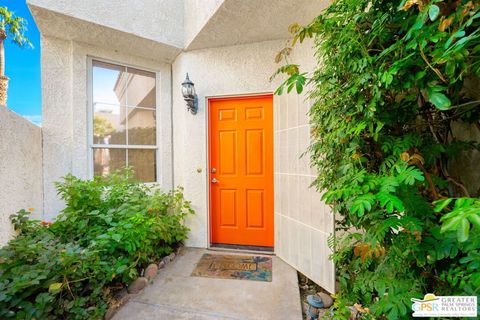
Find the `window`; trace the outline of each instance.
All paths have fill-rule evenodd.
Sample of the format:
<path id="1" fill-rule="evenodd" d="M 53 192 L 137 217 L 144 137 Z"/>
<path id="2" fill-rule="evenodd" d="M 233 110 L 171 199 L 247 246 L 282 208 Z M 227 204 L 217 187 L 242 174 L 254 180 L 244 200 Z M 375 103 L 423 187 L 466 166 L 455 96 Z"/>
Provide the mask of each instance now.
<path id="1" fill-rule="evenodd" d="M 93 172 L 95 176 L 104 176 L 127 166 L 132 167 L 138 180 L 145 182 L 155 182 L 157 178 L 157 142 L 156 129 L 157 125 L 156 73 L 100 61 L 92 60 L 91 93 L 92 126 L 91 135 L 93 162 Z"/>

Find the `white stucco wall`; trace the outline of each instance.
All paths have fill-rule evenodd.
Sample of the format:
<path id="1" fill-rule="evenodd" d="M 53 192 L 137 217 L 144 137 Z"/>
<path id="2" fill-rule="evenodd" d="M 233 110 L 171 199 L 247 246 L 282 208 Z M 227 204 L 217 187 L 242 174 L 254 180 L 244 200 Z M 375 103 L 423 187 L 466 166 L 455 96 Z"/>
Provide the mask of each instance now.
<path id="1" fill-rule="evenodd" d="M 193 40 L 205 25 L 215 12 L 225 0 L 184 0 L 184 33 L 185 31 L 184 41 L 185 47 Z"/>
<path id="2" fill-rule="evenodd" d="M 189 219 L 188 223 L 192 231 L 186 245 L 200 247 L 207 247 L 208 243 L 207 194 L 207 130 L 206 97 L 211 96 L 241 94 L 247 94 L 257 92 L 274 92 L 275 85 L 269 82 L 269 77 L 275 69 L 274 56 L 284 45 L 284 41 L 272 41 L 239 46 L 197 50 L 183 53 L 175 60 L 172 70 L 172 81 L 174 156 L 174 184 L 184 186 L 186 198 L 192 201 L 196 214 Z M 187 72 L 194 83 L 198 95 L 199 109 L 196 115 L 188 114 L 181 92 L 181 85 Z M 196 171 L 200 168 L 201 172 Z"/>
<path id="3" fill-rule="evenodd" d="M 45 193 L 44 208 L 44 219 L 52 220 L 63 209 L 64 205 L 57 195 L 53 183 L 69 172 L 79 177 L 86 178 L 93 176 L 89 166 L 88 124 L 87 65 L 88 57 L 93 57 L 157 71 L 159 76 L 158 108 L 157 113 L 158 118 L 157 139 L 160 143 L 158 152 L 160 171 L 159 181 L 161 186 L 166 189 L 171 189 L 172 183 L 171 118 L 170 65 L 159 61 L 155 60 L 155 52 L 151 52 L 151 59 L 121 53 L 114 50 L 56 38 L 42 36 L 41 40 L 42 60 L 42 90 L 44 153 L 43 151 L 44 169 L 44 189 Z"/>
<path id="4" fill-rule="evenodd" d="M 53 183 L 69 172 L 83 178 L 90 178 L 92 174 L 89 164 L 90 151 L 88 143 L 88 56 L 157 71 L 160 76 L 159 90 L 160 98 L 158 136 L 161 173 L 160 184 L 165 190 L 175 186 L 183 186 L 196 214 L 188 218 L 187 223 L 191 229 L 187 246 L 209 247 L 207 159 L 207 123 L 206 102 L 207 97 L 261 93 L 273 93 L 281 79 L 270 82 L 269 78 L 280 65 L 274 64 L 274 57 L 285 45 L 287 36 L 286 27 L 297 17 L 306 19 L 308 14 L 314 16 L 327 2 L 306 0 L 300 13 L 292 14 L 292 2 L 282 0 L 274 7 L 267 1 L 211 0 L 193 20 L 195 6 L 200 7 L 202 2 L 194 0 L 179 1 L 173 6 L 182 6 L 182 17 L 175 20 L 175 27 L 180 22 L 186 37 L 173 39 L 168 30 L 162 30 L 162 40 L 154 31 L 163 28 L 162 21 L 143 8 L 143 20 L 137 24 L 122 23 L 124 18 L 121 14 L 129 3 L 133 15 L 137 16 L 131 1 L 121 0 L 118 8 L 92 0 L 73 5 L 67 1 L 28 0 L 42 32 L 42 84 L 43 104 L 44 219 L 53 219 L 63 208 L 63 203 L 58 198 Z M 329 209 L 320 202 L 320 195 L 308 187 L 315 174 L 308 166 L 308 160 L 298 158 L 308 144 L 309 136 L 308 119 L 305 115 L 309 105 L 302 97 L 292 94 L 274 98 L 275 164 L 275 246 L 276 254 L 328 290 L 333 291 L 334 283 L 333 265 L 328 258 L 327 238 L 333 230 L 333 218 Z M 195 84 L 198 95 L 199 111 L 195 116 L 187 112 L 181 92 L 181 85 L 187 72 Z M 296 48 L 292 60 L 307 69 L 314 67 L 313 51 L 309 45 Z M 208 46 L 210 48 L 183 52 L 177 56 L 183 43 L 193 39 L 190 49 Z M 185 12 L 186 24 L 183 18 L 183 9 L 189 2 L 192 6 Z M 91 9 L 98 7 L 102 8 L 98 13 Z M 172 2 L 159 0 L 159 4 Z M 281 39 L 269 41 L 264 39 Z"/>
<path id="5" fill-rule="evenodd" d="M 68 16 L 74 17 L 98 25 L 102 25 L 144 38 L 178 47 L 183 47 L 184 30 L 183 27 L 184 8 L 183 1 L 175 0 L 144 0 L 140 1 L 132 0 L 91 0 L 74 1 L 68 0 L 28 0 L 28 4 L 38 7 L 44 8 Z"/>
<path id="6" fill-rule="evenodd" d="M 14 231 L 9 219 L 10 215 L 15 213 L 21 209 L 35 208 L 32 218 L 39 218 L 43 210 L 42 169 L 42 137 L 41 128 L 33 124 L 27 120 L 4 107 L 0 107 L 0 219 L 0 246 L 4 245 L 13 236 Z"/>
<path id="7" fill-rule="evenodd" d="M 206 98 L 216 96 L 273 92 L 278 86 L 280 78 L 270 83 L 269 78 L 279 66 L 274 61 L 275 54 L 285 46 L 285 40 L 280 40 L 217 48 L 196 50 L 182 53 L 174 62 L 172 71 L 174 159 L 174 184 L 184 186 L 186 198 L 190 200 L 196 213 L 186 221 L 191 229 L 187 245 L 199 247 L 209 246 L 207 142 L 207 125 Z M 334 272 L 333 265 L 328 258 L 330 251 L 327 244 L 327 238 L 333 231 L 333 216 L 328 207 L 322 204 L 319 193 L 308 187 L 315 174 L 309 167 L 307 158 L 300 159 L 299 155 L 305 150 L 309 142 L 309 127 L 306 112 L 310 104 L 294 93 L 274 98 L 275 162 L 275 250 L 276 254 L 328 290 L 334 292 Z M 195 116 L 188 113 L 181 92 L 181 84 L 187 71 L 195 85 L 198 96 L 199 110 Z M 292 60 L 298 62 L 308 70 L 314 67 L 313 51 L 308 44 L 296 49 Z"/>
<path id="8" fill-rule="evenodd" d="M 176 57 L 181 50 L 179 47 L 143 37 L 124 31 L 101 25 L 53 11 L 47 8 L 37 6 L 30 1 L 28 6 L 43 37 L 51 37 L 108 48 L 113 51 L 121 52 L 126 55 L 131 55 L 151 60 L 153 54 L 156 60 L 160 60 L 169 63 Z M 149 29 L 161 29 L 161 26 L 155 26 L 151 25 Z"/>
<path id="9" fill-rule="evenodd" d="M 298 23 L 302 25 L 310 23 L 319 13 L 331 3 L 331 1 L 325 0 L 245 0 L 224 0 L 207 22 L 203 24 L 201 31 L 197 31 L 197 35 L 193 38 L 190 34 L 186 37 L 186 48 L 190 50 L 244 44 L 265 41 L 286 39 L 291 36 L 288 30 L 289 25 L 293 23 Z M 202 0 L 201 3 L 209 3 L 209 6 L 213 5 L 218 0 Z M 199 13 L 203 15 L 203 8 Z"/>

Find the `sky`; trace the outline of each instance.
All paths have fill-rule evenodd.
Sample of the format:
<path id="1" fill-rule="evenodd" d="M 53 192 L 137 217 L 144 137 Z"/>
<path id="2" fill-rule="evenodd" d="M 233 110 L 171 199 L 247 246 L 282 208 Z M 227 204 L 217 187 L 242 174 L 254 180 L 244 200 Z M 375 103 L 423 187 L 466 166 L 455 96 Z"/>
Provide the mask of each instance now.
<path id="1" fill-rule="evenodd" d="M 40 69 L 40 47 L 39 32 L 27 6 L 25 0 L 0 0 L 0 6 L 5 6 L 17 15 L 26 19 L 28 23 L 26 35 L 33 44 L 33 48 L 20 48 L 7 39 L 5 43 L 5 53 L 6 67 L 5 74 L 10 78 L 7 104 L 8 108 L 23 116 L 36 124 L 41 124 L 41 92 Z"/>

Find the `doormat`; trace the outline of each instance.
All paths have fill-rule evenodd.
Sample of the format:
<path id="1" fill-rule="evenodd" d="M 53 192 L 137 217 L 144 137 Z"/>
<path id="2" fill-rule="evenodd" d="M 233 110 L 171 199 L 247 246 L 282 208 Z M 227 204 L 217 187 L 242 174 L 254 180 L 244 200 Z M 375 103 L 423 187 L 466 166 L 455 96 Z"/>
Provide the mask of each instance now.
<path id="1" fill-rule="evenodd" d="M 209 254 L 204 254 L 197 264 L 191 275 L 193 276 L 228 279 L 248 280 L 272 282 L 272 257 L 252 256 L 231 255 Z"/>

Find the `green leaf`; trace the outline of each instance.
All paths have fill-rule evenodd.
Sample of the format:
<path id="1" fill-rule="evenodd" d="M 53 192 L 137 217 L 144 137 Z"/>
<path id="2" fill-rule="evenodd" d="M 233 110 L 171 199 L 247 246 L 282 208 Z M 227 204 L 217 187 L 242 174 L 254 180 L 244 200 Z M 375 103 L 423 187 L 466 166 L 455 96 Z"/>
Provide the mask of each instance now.
<path id="1" fill-rule="evenodd" d="M 274 93 L 274 94 L 279 96 L 282 95 L 284 86 L 282 83 L 282 85 L 278 87 Z"/>
<path id="2" fill-rule="evenodd" d="M 434 211 L 438 213 L 439 212 L 440 212 L 453 201 L 453 198 L 449 198 L 447 199 L 439 200 L 434 202 L 435 206 L 435 207 Z"/>
<path id="3" fill-rule="evenodd" d="M 429 9 L 429 17 L 431 21 L 435 21 L 438 16 L 440 12 L 440 8 L 436 5 L 431 5 Z"/>
<path id="4" fill-rule="evenodd" d="M 405 210 L 403 204 L 403 203 L 397 196 L 383 192 L 381 192 L 377 194 L 377 198 L 379 199 L 381 206 L 385 208 L 388 213 L 392 213 L 395 209 L 399 212 L 403 212 Z"/>
<path id="5" fill-rule="evenodd" d="M 474 214 L 472 214 L 468 216 L 468 220 L 477 228 L 480 230 L 480 214 L 472 213 Z"/>
<path id="6" fill-rule="evenodd" d="M 370 211 L 371 209 L 373 201 L 374 202 L 372 194 L 366 194 L 356 198 L 353 202 L 352 206 L 350 208 L 350 212 L 355 214 L 356 213 L 359 217 L 363 216 L 366 211 Z"/>
<path id="7" fill-rule="evenodd" d="M 475 201 L 475 199 L 471 198 L 467 198 L 463 197 L 465 198 L 460 198 L 456 201 L 454 209 L 461 209 L 465 207 L 471 206 Z"/>
<path id="8" fill-rule="evenodd" d="M 449 110 L 451 106 L 451 102 L 449 98 L 442 93 L 438 92 L 432 92 L 429 96 L 429 101 L 434 105 L 440 110 L 444 111 L 445 110 Z"/>
<path id="9" fill-rule="evenodd" d="M 58 292 L 61 288 L 62 287 L 62 283 L 56 282 L 58 283 L 54 283 L 50 284 L 48 291 L 51 293 L 54 293 Z"/>
<path id="10" fill-rule="evenodd" d="M 296 88 L 297 94 L 298 94 L 302 93 L 303 89 L 303 83 L 302 83 L 299 81 L 297 81 L 296 84 Z"/>
<path id="11" fill-rule="evenodd" d="M 464 36 L 465 35 L 465 31 L 461 30 L 453 34 L 446 42 L 444 46 L 444 50 L 445 49 L 449 48 L 452 43 L 453 42 L 455 38 L 459 38 Z"/>
<path id="12" fill-rule="evenodd" d="M 413 167 L 408 167 L 405 171 L 401 173 L 400 177 L 406 184 L 411 185 L 415 184 L 415 181 L 424 181 L 424 177 L 423 172 L 418 169 Z"/>
<path id="13" fill-rule="evenodd" d="M 391 305 L 391 309 L 389 313 L 388 314 L 388 318 L 389 320 L 393 320 L 398 319 L 398 310 L 395 305 Z"/>
<path id="14" fill-rule="evenodd" d="M 114 234 L 110 237 L 113 237 L 111 238 L 118 242 L 122 239 L 122 235 L 120 234 Z"/>
<path id="15" fill-rule="evenodd" d="M 442 224 L 441 231 L 443 233 L 448 231 L 452 231 L 457 229 L 457 226 L 461 223 L 462 217 L 460 216 L 456 216 L 446 221 Z"/>
<path id="16" fill-rule="evenodd" d="M 457 230 L 457 238 L 459 242 L 465 242 L 469 237 L 470 224 L 467 219 L 462 219 L 459 227 Z"/>
<path id="17" fill-rule="evenodd" d="M 127 266 L 126 265 L 122 265 L 118 267 L 117 268 L 115 272 L 116 274 L 120 274 L 124 272 L 127 268 Z"/>

